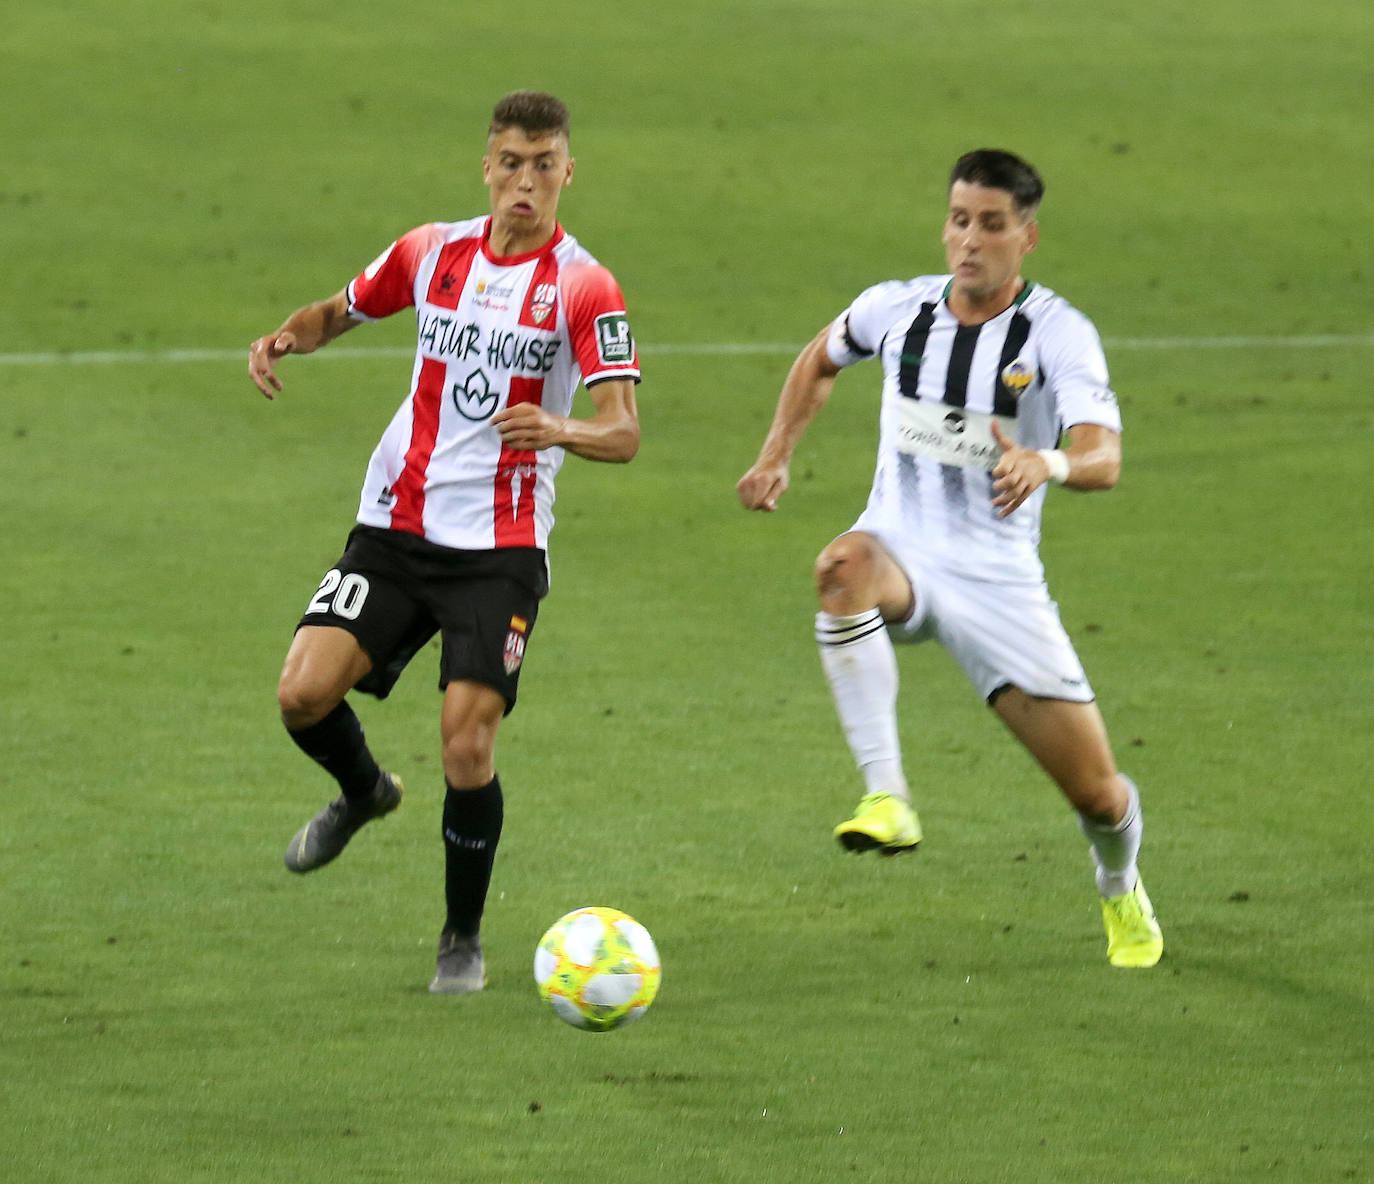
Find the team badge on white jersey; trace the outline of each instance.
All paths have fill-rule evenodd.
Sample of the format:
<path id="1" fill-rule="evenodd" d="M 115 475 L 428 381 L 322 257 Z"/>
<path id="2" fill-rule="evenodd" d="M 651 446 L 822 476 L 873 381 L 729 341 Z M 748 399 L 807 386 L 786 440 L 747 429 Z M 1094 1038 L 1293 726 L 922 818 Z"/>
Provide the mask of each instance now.
<path id="1" fill-rule="evenodd" d="M 1030 385 L 1034 377 L 1034 371 L 1018 358 L 1007 364 L 1002 370 L 1000 376 L 1003 386 L 1015 397 L 1019 398 Z"/>
<path id="2" fill-rule="evenodd" d="M 531 299 L 530 310 L 532 318 L 537 325 L 544 322 L 555 306 L 557 288 L 555 284 L 549 283 L 540 283 L 535 286 Z"/>

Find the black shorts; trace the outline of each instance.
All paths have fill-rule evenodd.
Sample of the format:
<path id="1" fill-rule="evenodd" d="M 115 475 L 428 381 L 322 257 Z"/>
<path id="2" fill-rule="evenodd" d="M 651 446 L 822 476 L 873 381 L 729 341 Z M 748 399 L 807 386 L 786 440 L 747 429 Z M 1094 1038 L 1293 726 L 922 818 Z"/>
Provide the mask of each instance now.
<path id="1" fill-rule="evenodd" d="M 505 697 L 507 714 L 515 705 L 520 670 L 540 601 L 549 588 L 545 552 L 538 548 L 510 548 L 471 552 L 439 546 L 410 533 L 360 525 L 352 530 L 343 555 L 321 582 L 298 626 L 334 626 L 350 631 L 371 659 L 373 667 L 355 688 L 384 699 L 408 663 L 437 631 L 442 637 L 439 689 L 456 680 L 470 680 L 492 687 Z"/>

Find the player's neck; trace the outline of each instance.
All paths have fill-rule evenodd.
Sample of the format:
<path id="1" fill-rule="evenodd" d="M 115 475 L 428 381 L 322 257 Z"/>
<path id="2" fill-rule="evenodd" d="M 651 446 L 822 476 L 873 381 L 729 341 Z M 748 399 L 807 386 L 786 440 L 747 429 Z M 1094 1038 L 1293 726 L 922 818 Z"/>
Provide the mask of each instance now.
<path id="1" fill-rule="evenodd" d="M 521 228 L 502 225 L 493 218 L 488 237 L 488 246 L 491 254 L 501 258 L 516 257 L 536 251 L 550 241 L 556 233 L 556 223 L 552 221 L 526 230 Z"/>
<path id="2" fill-rule="evenodd" d="M 947 307 L 960 323 L 971 326 L 982 324 L 994 319 L 1015 304 L 1027 287 L 1026 281 L 1020 275 L 990 294 L 970 293 L 951 284 L 946 299 Z"/>

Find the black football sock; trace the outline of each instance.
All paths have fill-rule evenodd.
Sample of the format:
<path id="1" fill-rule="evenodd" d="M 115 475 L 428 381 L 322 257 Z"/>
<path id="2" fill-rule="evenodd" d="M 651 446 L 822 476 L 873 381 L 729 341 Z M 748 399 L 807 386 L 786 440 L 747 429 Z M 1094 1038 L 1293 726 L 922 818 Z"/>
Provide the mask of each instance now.
<path id="1" fill-rule="evenodd" d="M 373 793 L 381 771 L 366 744 L 362 727 L 351 707 L 344 701 L 317 723 L 300 730 L 288 730 L 288 734 L 301 750 L 334 777 L 346 798 L 351 801 L 368 799 Z"/>
<path id="2" fill-rule="evenodd" d="M 447 917 L 445 927 L 463 937 L 478 935 L 503 821 L 503 797 L 498 776 L 486 785 L 475 789 L 457 789 L 448 784 L 443 813 L 443 837 L 445 852 Z"/>

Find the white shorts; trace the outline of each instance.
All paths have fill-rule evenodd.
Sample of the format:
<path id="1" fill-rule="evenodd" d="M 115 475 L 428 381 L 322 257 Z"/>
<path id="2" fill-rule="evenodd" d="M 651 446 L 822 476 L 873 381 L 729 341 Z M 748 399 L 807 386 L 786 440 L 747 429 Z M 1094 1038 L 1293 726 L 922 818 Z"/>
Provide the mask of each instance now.
<path id="1" fill-rule="evenodd" d="M 1044 582 L 1017 584 L 978 580 L 920 563 L 909 543 L 885 533 L 866 531 L 879 540 L 908 575 L 916 600 L 909 620 L 888 624 L 894 642 L 918 642 L 934 638 L 946 648 L 981 696 L 987 700 L 999 689 L 1011 684 L 1032 696 L 1082 702 L 1092 701 L 1095 696 Z"/>

